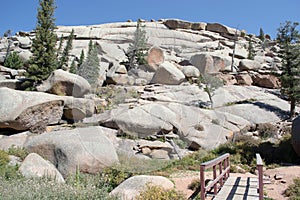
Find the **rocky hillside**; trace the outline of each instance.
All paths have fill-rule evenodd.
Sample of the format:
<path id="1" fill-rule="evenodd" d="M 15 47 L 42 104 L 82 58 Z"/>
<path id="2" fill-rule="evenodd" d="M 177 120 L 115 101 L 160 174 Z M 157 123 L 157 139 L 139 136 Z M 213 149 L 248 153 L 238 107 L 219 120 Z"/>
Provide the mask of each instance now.
<path id="1" fill-rule="evenodd" d="M 288 116 L 289 103 L 281 97 L 278 89 L 280 85 L 278 78 L 274 74 L 281 73 L 278 69 L 282 62 L 278 55 L 279 47 L 274 41 L 267 39 L 263 42 L 255 36 L 248 35 L 245 31 L 241 31 L 216 23 L 194 23 L 172 19 L 143 23 L 148 39 L 149 51 L 147 59 L 149 64 L 128 70 L 122 63 L 127 60 L 126 51 L 132 42 L 137 22 L 116 23 L 87 26 L 59 26 L 56 31 L 58 37 L 67 37 L 73 29 L 75 37 L 71 56 L 79 60 L 82 49 L 87 53 L 89 41 L 93 40 L 99 48 L 98 55 L 101 61 L 99 67 L 100 73 L 99 82 L 102 87 L 92 88 L 86 80 L 79 76 L 62 70 L 55 71 L 39 88 L 39 92 L 18 91 L 25 70 L 14 70 L 3 66 L 9 39 L 12 43 L 11 51 L 16 51 L 25 62 L 31 55 L 30 49 L 35 32 L 26 33 L 20 32 L 10 38 L 2 38 L 0 42 L 0 114 L 0 149 L 6 149 L 13 145 L 26 148 L 33 153 L 37 153 L 51 162 L 64 178 L 68 173 L 76 171 L 76 165 L 83 172 L 95 173 L 105 167 L 119 162 L 118 156 L 120 152 L 143 159 L 178 159 L 193 150 L 214 148 L 231 139 L 237 134 L 245 134 L 257 139 L 262 136 L 259 127 L 263 124 L 267 124 L 278 131 L 272 139 L 279 139 L 285 132 L 285 126 L 291 124 L 283 121 Z M 203 84 L 198 85 L 196 81 L 200 74 L 212 74 L 222 80 L 224 84 L 215 91 L 211 102 Z M 247 59 L 250 39 L 256 53 L 253 60 Z"/>

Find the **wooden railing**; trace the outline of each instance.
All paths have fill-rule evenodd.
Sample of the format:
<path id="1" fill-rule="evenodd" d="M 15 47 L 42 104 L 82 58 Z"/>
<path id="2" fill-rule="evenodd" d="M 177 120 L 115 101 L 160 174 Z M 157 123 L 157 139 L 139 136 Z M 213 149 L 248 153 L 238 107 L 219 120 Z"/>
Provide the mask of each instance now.
<path id="1" fill-rule="evenodd" d="M 264 199 L 263 194 L 264 196 L 263 191 L 263 162 L 261 157 L 260 154 L 257 153 L 256 156 L 257 167 L 258 173 L 258 191 L 257 191 L 259 195 L 259 200 L 263 200 Z"/>
<path id="2" fill-rule="evenodd" d="M 214 194 L 216 195 L 219 189 L 223 186 L 224 182 L 228 179 L 230 172 L 230 164 L 229 157 L 230 155 L 231 154 L 227 153 L 223 155 L 210 161 L 203 163 L 200 166 L 200 183 L 201 191 L 200 189 L 201 200 L 205 200 L 206 193 L 212 188 L 214 189 Z M 205 178 L 204 174 L 205 170 L 210 168 L 213 168 L 213 179 L 206 187 L 205 184 Z M 217 177 L 217 174 L 217 166 L 219 169 L 219 173 Z M 218 185 L 219 182 L 219 187 Z"/>

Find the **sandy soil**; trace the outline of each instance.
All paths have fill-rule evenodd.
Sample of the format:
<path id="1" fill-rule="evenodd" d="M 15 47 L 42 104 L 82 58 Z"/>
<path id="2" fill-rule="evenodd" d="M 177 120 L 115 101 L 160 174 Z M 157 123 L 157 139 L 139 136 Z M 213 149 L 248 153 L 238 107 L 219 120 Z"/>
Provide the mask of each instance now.
<path id="1" fill-rule="evenodd" d="M 300 177 L 300 166 L 290 166 L 286 167 L 281 167 L 273 169 L 269 169 L 264 171 L 265 180 L 264 189 L 267 194 L 267 196 L 273 199 L 278 200 L 284 200 L 288 198 L 283 195 L 284 192 L 288 186 L 293 183 L 293 179 Z M 199 176 L 200 176 L 199 172 L 184 171 L 186 172 L 181 172 L 173 174 L 171 178 L 174 182 L 177 190 L 183 192 L 187 198 L 191 196 L 194 191 L 188 189 L 189 185 L 194 181 L 199 180 Z M 256 176 L 255 175 L 247 173 L 248 174 L 231 173 L 231 176 L 248 177 Z M 206 175 L 208 178 L 212 176 L 211 172 L 206 172 Z M 278 180 L 274 179 L 278 176 Z"/>

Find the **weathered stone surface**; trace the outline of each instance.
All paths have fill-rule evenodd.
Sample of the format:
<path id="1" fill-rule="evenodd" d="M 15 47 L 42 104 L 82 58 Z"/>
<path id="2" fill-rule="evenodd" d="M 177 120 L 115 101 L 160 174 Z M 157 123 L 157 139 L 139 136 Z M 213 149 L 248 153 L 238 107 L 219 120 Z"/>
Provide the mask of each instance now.
<path id="1" fill-rule="evenodd" d="M 126 74 L 107 74 L 106 81 L 107 84 L 124 85 L 133 85 L 135 81 L 134 79 Z"/>
<path id="2" fill-rule="evenodd" d="M 256 74 L 256 75 L 252 77 L 253 82 L 253 86 L 254 85 L 267 88 L 276 89 L 280 88 L 280 81 L 277 76 L 266 74 L 267 75 Z"/>
<path id="3" fill-rule="evenodd" d="M 239 73 L 241 74 L 237 74 L 235 77 L 237 81 L 237 84 L 242 85 L 252 85 L 253 81 L 251 77 L 248 73 Z"/>
<path id="4" fill-rule="evenodd" d="M 90 117 L 94 114 L 95 110 L 95 104 L 94 100 L 81 98 L 76 98 L 68 96 L 66 96 L 61 98 L 65 99 L 64 100 L 64 109 L 63 116 L 67 119 L 72 120 L 76 120 L 74 121 L 80 120 L 86 117 Z"/>
<path id="5" fill-rule="evenodd" d="M 224 81 L 225 85 L 232 85 L 237 84 L 237 81 L 234 75 L 232 74 L 222 74 L 218 75 L 219 78 Z"/>
<path id="6" fill-rule="evenodd" d="M 116 74 L 127 74 L 127 70 L 125 66 L 123 65 L 119 65 L 115 71 Z"/>
<path id="7" fill-rule="evenodd" d="M 129 75 L 135 79 L 135 85 L 144 85 L 149 84 L 152 79 L 155 72 L 149 71 L 149 68 L 146 66 L 139 66 L 138 68 L 134 68 L 129 70 L 128 75 Z"/>
<path id="8" fill-rule="evenodd" d="M 253 70 L 259 70 L 261 68 L 261 64 L 253 60 L 245 59 L 244 59 L 240 61 L 239 66 L 238 66 L 240 70 L 244 71 Z"/>
<path id="9" fill-rule="evenodd" d="M 202 53 L 200 54 L 196 54 L 192 56 L 190 60 L 191 64 L 198 68 L 201 74 L 202 73 L 216 73 L 220 71 L 224 71 L 226 67 L 226 66 L 230 65 L 230 62 L 225 58 L 207 53 Z"/>
<path id="10" fill-rule="evenodd" d="M 173 29 L 191 29 L 192 25 L 192 23 L 190 22 L 177 19 L 169 19 L 164 22 L 164 23 L 168 28 Z"/>
<path id="11" fill-rule="evenodd" d="M 18 91 L 6 88 L 0 88 L 0 128 L 10 128 L 18 130 L 30 130 L 36 132 L 43 132 L 46 126 L 50 124 L 54 124 L 59 122 L 62 116 L 63 112 L 63 102 L 62 98 L 53 95 L 42 93 L 36 92 L 32 92 Z"/>
<path id="12" fill-rule="evenodd" d="M 168 123 L 176 117 L 174 113 L 170 110 L 162 105 L 154 103 L 151 104 L 148 104 L 130 109 L 118 115 L 114 116 L 112 120 L 117 124 L 118 128 L 125 133 L 133 136 L 137 136 L 141 138 L 145 138 L 149 136 L 154 135 L 161 131 L 170 132 L 173 128 L 172 124 Z"/>
<path id="13" fill-rule="evenodd" d="M 32 42 L 30 38 L 28 37 L 17 37 L 15 38 L 19 41 L 20 45 L 20 48 L 27 49 L 29 49 L 31 46 Z"/>
<path id="14" fill-rule="evenodd" d="M 169 152 L 163 149 L 156 149 L 152 150 L 150 154 L 148 155 L 150 155 L 152 159 L 161 159 L 166 160 L 170 159 L 169 154 Z"/>
<path id="15" fill-rule="evenodd" d="M 155 47 L 153 47 L 149 50 L 147 59 L 148 65 L 154 70 L 152 71 L 156 71 L 160 64 L 162 64 L 165 60 L 164 52 L 161 48 L 157 47 L 153 46 Z"/>
<path id="16" fill-rule="evenodd" d="M 138 143 L 138 147 L 143 154 L 146 155 L 150 156 L 153 159 L 170 159 L 170 154 L 172 153 L 173 149 L 173 148 L 170 143 L 167 142 L 155 141 L 139 140 Z"/>
<path id="17" fill-rule="evenodd" d="M 9 136 L 4 136 L 1 138 L 0 139 L 0 149 L 3 150 L 7 151 L 9 148 L 14 147 L 19 148 L 23 148 L 25 144 L 30 136 L 30 132 L 25 132 L 21 133 Z"/>
<path id="18" fill-rule="evenodd" d="M 0 80 L 0 87 L 6 87 L 12 89 L 19 89 L 22 82 L 20 80 L 16 79 L 6 79 L 4 80 Z"/>
<path id="19" fill-rule="evenodd" d="M 208 54 L 199 54 L 192 56 L 190 60 L 191 64 L 198 68 L 200 72 L 201 73 L 205 73 L 216 72 L 217 70 L 214 66 L 214 62 L 212 56 Z"/>
<path id="20" fill-rule="evenodd" d="M 254 102 L 250 102 L 246 105 L 251 104 L 256 104 L 258 108 L 259 107 L 261 106 L 262 110 L 265 106 L 265 110 L 268 114 L 271 110 L 278 111 L 274 113 L 279 114 L 283 114 L 287 111 L 289 110 L 289 103 L 286 101 L 280 98 L 276 94 L 272 94 L 270 91 L 263 88 L 260 88 L 256 86 L 246 86 L 232 85 L 228 85 L 220 88 L 215 91 L 215 95 L 212 97 L 214 102 L 214 106 L 217 107 L 221 107 L 233 103 L 252 100 Z M 231 108 L 230 106 L 227 108 Z"/>
<path id="21" fill-rule="evenodd" d="M 218 124 L 212 124 L 212 120 L 215 119 L 211 117 L 214 111 L 212 111 L 195 107 L 188 106 L 175 103 L 171 103 L 166 106 L 176 114 L 176 121 L 173 122 L 175 129 L 182 140 L 187 141 L 189 145 L 196 143 L 198 147 L 194 149 L 199 149 L 200 147 L 204 149 L 212 149 L 216 147 L 221 144 L 226 142 L 226 137 L 231 131 L 222 127 L 222 121 Z"/>
<path id="22" fill-rule="evenodd" d="M 228 27 L 224 25 L 217 23 L 207 23 L 206 30 L 219 33 L 225 37 L 232 36 L 234 36 L 237 32 L 237 36 L 240 36 L 240 31 L 236 31 L 236 29 Z"/>
<path id="23" fill-rule="evenodd" d="M 61 95 L 79 97 L 83 97 L 83 96 L 91 91 L 91 87 L 87 80 L 75 74 L 70 73 L 60 69 L 51 73 L 51 74 L 46 81 L 44 81 L 41 85 L 37 87 L 38 91 L 47 92 L 54 94 Z"/>
<path id="24" fill-rule="evenodd" d="M 46 177 L 44 178 L 52 179 L 59 183 L 64 183 L 65 181 L 61 174 L 60 173 L 50 161 L 45 160 L 39 155 L 35 153 L 30 153 L 25 159 L 22 163 L 19 169 L 19 170 L 24 177 L 29 178 L 41 178 Z"/>
<path id="25" fill-rule="evenodd" d="M 119 196 L 122 200 L 131 200 L 136 198 L 140 193 L 142 191 L 146 188 L 147 184 L 148 184 L 161 187 L 165 189 L 172 189 L 174 188 L 174 184 L 168 179 L 164 177 L 160 176 L 156 176 L 138 175 L 139 176 L 134 176 L 124 181 L 111 192 L 110 195 L 115 195 Z"/>
<path id="26" fill-rule="evenodd" d="M 194 66 L 190 66 L 190 65 L 188 66 L 183 66 L 182 69 L 183 74 L 188 78 L 194 78 L 192 77 L 196 78 L 200 76 L 200 72 L 199 69 Z"/>
<path id="27" fill-rule="evenodd" d="M 21 76 L 25 74 L 26 71 L 24 70 L 19 70 L 13 69 L 6 67 L 0 65 L 0 72 L 4 73 L 8 75 L 13 79 L 17 76 Z"/>
<path id="28" fill-rule="evenodd" d="M 162 64 L 159 67 L 156 71 L 151 81 L 151 83 L 156 83 L 170 85 L 178 85 L 184 81 L 185 80 L 185 76 L 184 75 L 175 65 L 167 61 Z"/>
<path id="29" fill-rule="evenodd" d="M 56 131 L 43 134 L 36 136 L 32 136 L 25 145 L 25 148 L 32 152 L 37 153 L 47 159 L 57 167 L 61 174 L 65 177 L 69 174 L 75 174 L 77 168 L 82 172 L 89 173 L 96 173 L 105 167 L 107 167 L 118 163 L 118 157 L 114 147 L 104 133 L 108 129 L 99 127 L 88 127 L 86 128 L 78 128 L 70 130 Z"/>
<path id="30" fill-rule="evenodd" d="M 300 116 L 296 117 L 293 121 L 292 126 L 292 134 L 291 132 L 292 138 L 292 145 L 295 151 L 300 158 Z"/>
<path id="31" fill-rule="evenodd" d="M 206 26 L 207 24 L 203 22 L 195 22 L 197 23 L 192 23 L 191 29 L 194 30 L 205 30 L 206 28 Z"/>

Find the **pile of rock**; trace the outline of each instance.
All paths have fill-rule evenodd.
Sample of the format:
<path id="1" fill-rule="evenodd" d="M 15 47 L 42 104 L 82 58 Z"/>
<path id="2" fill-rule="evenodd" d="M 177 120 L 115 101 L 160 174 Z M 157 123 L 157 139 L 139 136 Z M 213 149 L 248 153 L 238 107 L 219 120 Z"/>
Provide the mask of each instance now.
<path id="1" fill-rule="evenodd" d="M 47 170 L 49 177 L 55 177 L 60 183 L 70 173 L 75 173 L 77 167 L 81 172 L 96 173 L 105 167 L 113 165 L 120 161 L 116 152 L 122 152 L 129 156 L 134 156 L 145 159 L 176 159 L 191 150 L 214 148 L 232 138 L 234 134 L 262 123 L 276 123 L 285 118 L 289 108 L 289 103 L 278 96 L 275 89 L 280 87 L 279 79 L 269 72 L 277 71 L 281 64 L 278 55 L 278 46 L 268 39 L 262 47 L 262 41 L 241 31 L 216 23 L 193 23 L 175 19 L 158 21 L 144 22 L 150 48 L 147 59 L 148 64 L 134 68 L 127 68 L 122 64 L 127 58 L 125 53 L 133 37 L 136 26 L 136 22 L 117 23 L 89 26 L 59 26 L 56 31 L 58 36 L 65 35 L 74 30 L 75 38 L 70 56 L 79 58 L 82 48 L 86 54 L 89 40 L 93 40 L 99 46 L 100 70 L 99 84 L 103 86 L 113 85 L 124 90 L 134 90 L 140 97 L 131 99 L 125 99 L 114 107 L 101 113 L 95 113 L 96 109 L 104 100 L 90 94 L 93 89 L 85 79 L 77 75 L 61 70 L 54 71 L 45 82 L 38 87 L 38 92 L 28 92 L 16 90 L 25 70 L 15 70 L 2 67 L 7 38 L 1 39 L 0 50 L 0 131 L 6 130 L 29 131 L 13 135 L 0 137 L 0 149 L 7 149 L 12 145 L 28 149 L 31 153 L 21 165 L 21 172 L 26 176 L 44 176 Z M 24 33 L 11 38 L 13 48 L 24 60 L 28 60 L 30 55 L 29 50 L 34 33 Z M 225 81 L 225 85 L 216 90 L 210 99 L 203 85 L 194 84 L 203 73 L 214 74 Z M 248 59 L 247 46 L 251 36 L 257 54 L 252 61 Z M 86 128 L 76 128 L 68 126 L 69 122 L 78 122 Z M 181 149 L 173 142 L 174 138 L 184 143 L 186 148 Z M 130 196 L 126 190 L 127 186 L 120 185 L 117 191 Z M 213 109 L 207 109 L 209 101 L 213 100 Z M 58 131 L 52 130 L 54 125 L 58 127 Z M 123 135 L 136 140 L 119 137 Z M 248 131 L 255 137 L 255 131 Z M 234 45 L 236 48 L 232 59 Z M 294 138 L 294 146 L 298 144 Z M 36 136 L 33 132 L 42 134 Z M 100 86 L 97 91 L 101 94 Z M 158 141 L 162 137 L 164 142 Z M 138 176 L 135 180 L 140 180 Z"/>

